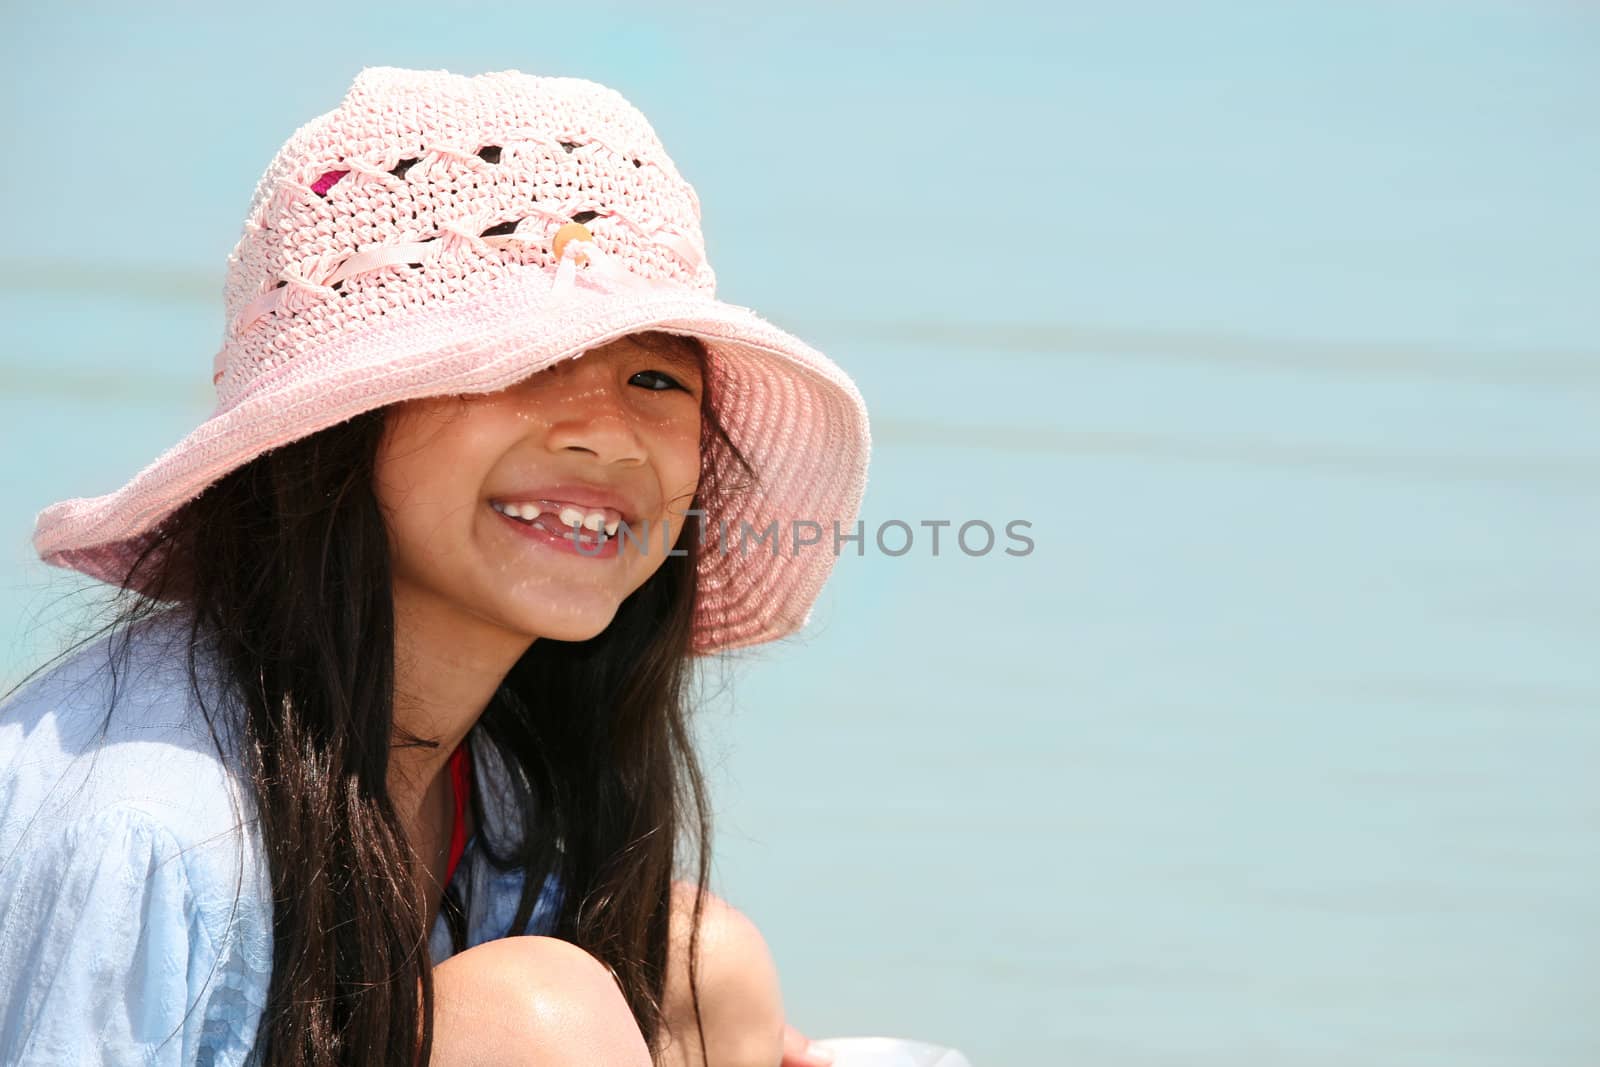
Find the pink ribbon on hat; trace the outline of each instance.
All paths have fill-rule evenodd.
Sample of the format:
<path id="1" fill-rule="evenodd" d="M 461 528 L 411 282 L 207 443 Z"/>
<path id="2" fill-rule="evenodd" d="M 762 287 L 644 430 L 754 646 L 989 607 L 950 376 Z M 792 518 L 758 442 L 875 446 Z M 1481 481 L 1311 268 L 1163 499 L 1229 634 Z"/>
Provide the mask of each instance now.
<path id="1" fill-rule="evenodd" d="M 581 258 L 584 265 L 581 273 L 587 281 L 598 284 L 610 291 L 652 292 L 678 288 L 675 284 L 649 279 L 630 271 L 615 258 L 603 252 L 591 238 L 574 237 L 566 242 L 562 250 L 551 292 L 559 299 L 567 296 L 573 291 L 580 273 L 578 263 Z"/>
<path id="2" fill-rule="evenodd" d="M 297 271 L 286 271 L 279 276 L 286 284 L 265 291 L 244 307 L 234 321 L 233 330 L 237 336 L 266 314 L 280 308 L 292 311 L 314 299 L 336 297 L 334 285 L 353 275 L 397 265 L 429 260 L 467 245 L 481 249 L 534 241 L 533 236 L 514 233 L 482 237 L 470 226 L 442 225 L 440 238 L 430 241 L 409 241 L 367 250 L 345 258 L 318 282 Z M 672 280 L 648 278 L 630 271 L 620 260 L 602 251 L 590 236 L 572 236 L 563 247 L 550 293 L 559 301 L 574 292 L 579 278 L 608 292 L 682 293 L 683 284 Z M 703 263 L 704 249 L 672 230 L 660 230 L 649 236 L 691 264 Z M 213 360 L 213 384 L 219 383 L 223 374 L 228 348 L 224 345 Z M 326 270 L 326 257 L 319 257 L 319 266 Z"/>

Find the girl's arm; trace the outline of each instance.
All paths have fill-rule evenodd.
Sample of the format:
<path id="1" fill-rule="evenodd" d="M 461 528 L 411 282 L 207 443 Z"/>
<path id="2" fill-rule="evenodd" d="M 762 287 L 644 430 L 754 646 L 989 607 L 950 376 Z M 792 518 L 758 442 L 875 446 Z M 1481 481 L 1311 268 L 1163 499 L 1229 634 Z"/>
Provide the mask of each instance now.
<path id="1" fill-rule="evenodd" d="M 266 993 L 270 950 L 254 965 L 239 951 L 244 944 L 265 947 L 270 914 L 243 900 L 230 930 L 211 926 L 202 911 L 213 905 L 229 916 L 237 887 L 234 873 L 219 862 L 215 878 L 200 859 L 203 848 L 174 835 L 173 828 L 139 806 L 115 805 L 38 834 L 0 862 L 0 1062 L 8 1064 L 96 1063 L 118 1067 L 181 1067 L 202 1058 L 221 1067 L 240 1067 L 249 1059 Z"/>
<path id="2" fill-rule="evenodd" d="M 698 988 L 703 1029 L 712 1067 L 825 1067 L 831 1057 L 806 1052 L 808 1041 L 785 1021 L 778 975 L 766 942 L 752 921 L 709 891 L 703 906 L 698 954 Z M 706 1057 L 699 1040 L 688 986 L 687 949 L 696 888 L 691 884 L 677 881 L 673 886 L 670 950 L 664 1012 L 668 1041 L 660 1067 L 705 1067 Z"/>

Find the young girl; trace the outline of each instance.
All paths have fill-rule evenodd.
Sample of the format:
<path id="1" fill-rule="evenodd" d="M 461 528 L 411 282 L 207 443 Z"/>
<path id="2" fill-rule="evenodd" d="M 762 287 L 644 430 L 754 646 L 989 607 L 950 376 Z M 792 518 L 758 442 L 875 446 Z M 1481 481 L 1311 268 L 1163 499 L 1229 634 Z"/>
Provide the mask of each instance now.
<path id="1" fill-rule="evenodd" d="M 642 115 L 614 91 L 588 81 L 508 72 L 471 77 L 385 68 L 364 70 L 339 107 L 297 130 L 266 170 L 230 261 L 214 415 L 115 494 L 48 507 L 34 532 L 40 556 L 119 587 L 105 630 L 14 692 L 0 717 L 0 1063 L 681 1065 L 805 1067 L 828 1059 L 784 1020 L 772 960 L 754 926 L 706 890 L 710 827 L 685 704 L 695 657 L 776 639 L 803 627 L 836 553 L 791 531 L 796 522 L 850 534 L 864 490 L 870 435 L 860 392 L 832 361 L 748 310 L 716 300 L 697 201 Z M 161 205 L 147 205 L 140 225 L 154 238 Z"/>

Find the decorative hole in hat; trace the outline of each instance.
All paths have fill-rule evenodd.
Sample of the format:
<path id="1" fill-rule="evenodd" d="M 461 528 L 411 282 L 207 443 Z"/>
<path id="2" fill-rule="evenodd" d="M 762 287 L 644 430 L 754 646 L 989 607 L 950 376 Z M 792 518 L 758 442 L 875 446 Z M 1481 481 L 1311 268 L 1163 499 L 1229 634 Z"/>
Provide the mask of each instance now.
<path id="1" fill-rule="evenodd" d="M 319 197 L 326 197 L 328 190 L 350 172 L 342 170 L 333 170 L 322 175 L 311 187 L 312 191 Z"/>

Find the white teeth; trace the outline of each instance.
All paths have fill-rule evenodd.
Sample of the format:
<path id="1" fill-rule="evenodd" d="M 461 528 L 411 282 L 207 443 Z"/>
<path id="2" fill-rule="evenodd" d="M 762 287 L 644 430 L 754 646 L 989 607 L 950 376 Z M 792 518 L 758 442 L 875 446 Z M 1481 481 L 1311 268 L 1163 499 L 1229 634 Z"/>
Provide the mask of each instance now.
<path id="1" fill-rule="evenodd" d="M 576 527 L 595 533 L 604 530 L 606 536 L 614 536 L 621 524 L 621 519 L 608 519 L 604 510 L 587 511 L 577 506 L 568 505 L 560 507 L 550 518 L 559 519 L 559 525 L 569 530 Z M 491 502 L 494 508 L 511 517 L 531 522 L 549 513 L 549 508 L 538 503 L 509 503 Z"/>

